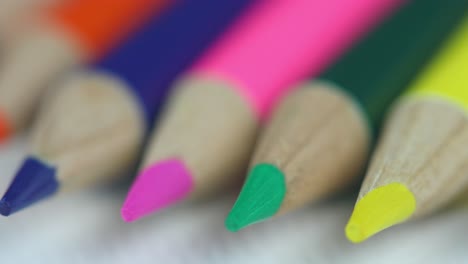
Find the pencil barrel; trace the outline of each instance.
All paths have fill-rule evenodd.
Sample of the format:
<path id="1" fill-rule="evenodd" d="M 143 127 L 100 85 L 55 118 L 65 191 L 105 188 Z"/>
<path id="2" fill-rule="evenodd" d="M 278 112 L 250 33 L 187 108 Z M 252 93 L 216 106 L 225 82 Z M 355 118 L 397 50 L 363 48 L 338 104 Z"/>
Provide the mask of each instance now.
<path id="1" fill-rule="evenodd" d="M 362 106 L 367 113 L 371 124 L 376 126 L 383 117 L 384 110 L 388 108 L 393 100 L 406 88 L 421 69 L 428 61 L 467 13 L 468 7 L 468 0 L 451 0 L 447 1 L 431 0 L 415 0 L 410 1 L 366 38 L 365 38 L 320 77 L 322 79 L 334 82 L 337 86 L 344 87 Z"/>

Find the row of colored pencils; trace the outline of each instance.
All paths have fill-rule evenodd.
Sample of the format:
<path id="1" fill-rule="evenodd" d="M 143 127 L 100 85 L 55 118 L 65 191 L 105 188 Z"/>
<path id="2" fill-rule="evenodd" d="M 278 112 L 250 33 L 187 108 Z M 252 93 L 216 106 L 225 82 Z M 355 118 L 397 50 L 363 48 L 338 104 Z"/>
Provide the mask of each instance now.
<path id="1" fill-rule="evenodd" d="M 468 0 L 224 0 L 99 0 L 62 0 L 32 16 L 15 31 L 14 38 L 6 38 L 0 64 L 0 139 L 6 139 L 33 122 L 30 133 L 30 152 L 0 202 L 0 213 L 6 216 L 59 193 L 117 179 L 127 173 L 138 160 L 141 148 L 145 148 L 138 175 L 131 186 L 121 211 L 124 220 L 130 222 L 182 201 L 214 196 L 237 184 L 248 170 L 243 187 L 225 222 L 226 229 L 234 231 L 310 204 L 350 186 L 366 170 L 365 177 L 353 212 L 345 229 L 346 235 L 351 242 L 360 242 L 393 225 L 433 213 L 468 188 Z"/>

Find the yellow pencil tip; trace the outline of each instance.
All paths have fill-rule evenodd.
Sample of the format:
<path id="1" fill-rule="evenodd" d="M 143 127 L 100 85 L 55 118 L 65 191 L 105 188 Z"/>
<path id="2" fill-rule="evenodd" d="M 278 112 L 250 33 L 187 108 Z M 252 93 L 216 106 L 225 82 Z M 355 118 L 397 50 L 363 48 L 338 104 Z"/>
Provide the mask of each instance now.
<path id="1" fill-rule="evenodd" d="M 409 218 L 415 210 L 416 206 L 416 201 L 412 192 L 405 186 L 399 183 L 393 183 L 376 188 L 371 191 L 358 201 L 356 205 L 349 221 L 345 229 L 346 236 L 352 243 L 359 243 L 367 239 L 377 233 L 387 228 L 402 222 Z"/>

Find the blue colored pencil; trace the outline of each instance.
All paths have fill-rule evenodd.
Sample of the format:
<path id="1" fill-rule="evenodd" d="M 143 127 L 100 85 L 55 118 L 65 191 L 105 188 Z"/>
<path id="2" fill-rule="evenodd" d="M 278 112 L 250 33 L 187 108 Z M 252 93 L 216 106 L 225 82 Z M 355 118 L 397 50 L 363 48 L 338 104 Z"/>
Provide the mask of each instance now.
<path id="1" fill-rule="evenodd" d="M 72 74 L 43 105 L 32 132 L 32 150 L 30 155 L 24 162 L 0 203 L 0 214 L 7 216 L 19 210 L 57 193 L 61 190 L 77 189 L 108 180 L 113 180 L 124 171 L 128 170 L 138 157 L 140 147 L 170 84 L 180 72 L 187 68 L 252 0 L 185 0 L 174 3 L 164 15 L 155 17 L 123 44 L 112 52 L 102 61 L 86 70 Z"/>

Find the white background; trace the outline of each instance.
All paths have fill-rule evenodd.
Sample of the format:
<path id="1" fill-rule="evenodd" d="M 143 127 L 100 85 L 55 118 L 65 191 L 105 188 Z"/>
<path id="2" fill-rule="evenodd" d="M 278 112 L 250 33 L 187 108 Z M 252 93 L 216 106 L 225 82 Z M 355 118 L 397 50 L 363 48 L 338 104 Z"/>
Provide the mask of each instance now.
<path id="1" fill-rule="evenodd" d="M 133 224 L 125 224 L 120 218 L 119 211 L 127 186 L 113 186 L 59 196 L 7 218 L 0 218 L 0 263 L 49 263 L 113 263 L 159 263 L 163 264 L 182 263 L 222 264 L 241 263 L 295 264 L 316 263 L 468 263 L 468 206 L 463 202 L 428 219 L 399 226 L 386 231 L 362 244 L 356 245 L 347 242 L 343 234 L 343 228 L 352 208 L 352 199 L 338 199 L 311 206 L 293 214 L 248 228 L 236 234 L 225 231 L 223 224 L 224 218 L 233 202 L 233 196 L 192 204 L 181 205 Z M 25 144 L 21 139 L 0 147 L 0 193 L 5 190 L 25 152 Z"/>

